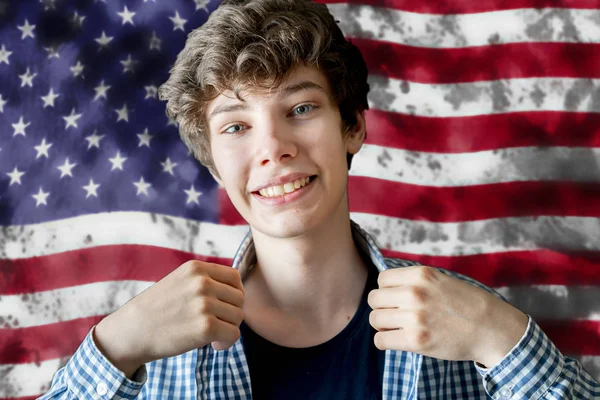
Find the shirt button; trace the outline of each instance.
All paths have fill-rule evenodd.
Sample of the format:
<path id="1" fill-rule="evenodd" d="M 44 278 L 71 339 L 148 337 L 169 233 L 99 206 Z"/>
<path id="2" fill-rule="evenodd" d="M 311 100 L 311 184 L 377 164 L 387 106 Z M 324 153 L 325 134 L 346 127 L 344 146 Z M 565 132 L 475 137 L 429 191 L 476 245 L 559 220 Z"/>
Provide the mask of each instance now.
<path id="1" fill-rule="evenodd" d="M 96 389 L 97 393 L 102 396 L 103 395 L 104 395 L 108 392 L 108 388 L 105 382 L 101 382 L 97 385 Z"/>
<path id="2" fill-rule="evenodd" d="M 509 387 L 504 387 L 500 389 L 498 398 L 501 400 L 506 400 L 511 398 L 513 393 L 512 394 L 512 389 Z"/>

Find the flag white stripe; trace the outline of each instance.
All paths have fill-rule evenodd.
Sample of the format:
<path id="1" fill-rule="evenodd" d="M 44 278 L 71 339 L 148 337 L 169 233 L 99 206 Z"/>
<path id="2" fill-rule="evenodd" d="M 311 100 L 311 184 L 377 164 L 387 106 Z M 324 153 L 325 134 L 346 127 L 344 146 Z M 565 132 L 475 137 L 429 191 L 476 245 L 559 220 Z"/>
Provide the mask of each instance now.
<path id="1" fill-rule="evenodd" d="M 110 212 L 106 213 L 91 214 L 36 224 L 8 226 L 3 228 L 5 244 L 0 250 L 0 259 L 18 259 L 108 245 L 124 245 L 131 244 L 148 245 L 184 251 L 196 254 L 232 257 L 248 230 L 248 226 L 227 226 L 160 214 L 141 212 Z"/>
<path id="2" fill-rule="evenodd" d="M 494 288 L 500 293 L 512 304 L 520 310 L 530 315 L 536 320 L 577 320 L 600 321 L 600 287 L 596 286 L 534 285 L 517 286 Z"/>
<path id="3" fill-rule="evenodd" d="M 381 248 L 414 254 L 426 255 L 455 256 L 552 248 L 576 251 L 600 251 L 600 219 L 591 217 L 569 217 L 547 216 L 498 218 L 474 221 L 456 222 L 443 222 L 417 221 L 371 214 L 351 212 L 351 218 L 371 234 Z M 150 215 L 142 212 L 116 212 L 83 216 L 33 225 L 5 227 L 7 242 L 3 257 L 15 259 L 27 257 L 47 255 L 96 246 L 126 244 L 148 245 L 190 252 L 195 254 L 228 258 L 233 258 L 240 243 L 248 229 L 247 225 L 219 226 L 219 235 L 212 235 L 206 232 L 193 236 L 184 243 L 172 239 L 173 226 L 186 227 L 202 224 L 182 218 L 158 216 L 157 220 L 170 221 L 161 223 L 152 222 Z M 90 243 L 80 240 L 67 240 L 71 237 L 85 238 L 88 234 L 94 239 Z M 106 232 L 106 226 L 112 226 L 114 231 Z M 212 246 L 206 245 L 205 240 L 212 241 Z M 150 235 L 143 235 L 142 232 L 154 232 Z M 55 236 L 61 238 L 66 240 L 56 240 Z M 116 238 L 114 232 L 120 233 Z M 104 222 L 96 224 L 100 219 Z"/>
<path id="4" fill-rule="evenodd" d="M 600 112 L 600 103 L 597 94 L 600 90 L 600 79 L 566 78 L 521 78 L 449 84 L 429 84 L 404 81 L 383 76 L 369 75 L 369 82 L 371 86 L 368 99 L 371 108 L 390 112 L 430 117 L 460 117 L 517 112 L 551 111 L 570 112 Z"/>
<path id="5" fill-rule="evenodd" d="M 24 328 L 49 324 L 83 318 L 109 314 L 119 308 L 132 298 L 151 286 L 153 282 L 130 280 L 120 280 L 118 281 L 106 281 L 32 293 L 25 295 L 10 295 L 2 296 L 2 306 L 0 310 L 0 317 L 9 322 L 8 316 L 18 316 L 18 325 L 13 328 Z"/>
<path id="6" fill-rule="evenodd" d="M 50 387 L 50 383 L 57 370 L 65 364 L 68 359 L 57 358 L 36 363 L 14 364 L 0 364 L 0 398 L 8 398 L 19 397 L 36 396 L 46 392 Z"/>
<path id="7" fill-rule="evenodd" d="M 587 217 L 558 217 L 552 216 L 499 218 L 474 221 L 441 223 L 425 221 L 417 221 L 363 213 L 351 213 L 351 218 L 370 234 L 381 248 L 418 255 L 455 256 L 543 249 L 562 249 L 566 251 L 600 251 L 600 219 Z"/>
<path id="8" fill-rule="evenodd" d="M 472 186 L 486 184 L 532 181 L 600 182 L 600 148 L 572 147 L 518 147 L 466 153 L 435 153 L 410 151 L 382 146 L 365 144 L 355 156 L 349 175 L 382 179 L 394 182 L 424 186 L 445 187 Z"/>
<path id="9" fill-rule="evenodd" d="M 600 10 L 550 8 L 536 9 L 528 8 L 453 15 L 427 14 L 362 5 L 336 4 L 329 4 L 328 7 L 345 35 L 349 37 L 369 38 L 417 47 L 440 48 L 459 48 L 497 44 L 531 42 L 600 43 Z"/>

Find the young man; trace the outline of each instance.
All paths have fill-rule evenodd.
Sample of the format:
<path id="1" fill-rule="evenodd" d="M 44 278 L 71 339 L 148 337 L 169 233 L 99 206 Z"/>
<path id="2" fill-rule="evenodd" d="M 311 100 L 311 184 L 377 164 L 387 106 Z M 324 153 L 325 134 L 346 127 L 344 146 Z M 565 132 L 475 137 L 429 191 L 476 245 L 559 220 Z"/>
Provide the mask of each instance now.
<path id="1" fill-rule="evenodd" d="M 177 119 L 183 140 L 224 189 L 251 228 L 229 267 L 196 261 L 187 262 L 94 326 L 70 361 L 54 376 L 52 388 L 43 398 L 286 399 L 589 399 L 600 395 L 600 387 L 575 360 L 563 356 L 533 320 L 482 285 L 463 276 L 405 260 L 384 258 L 371 238 L 350 219 L 347 194 L 348 169 L 364 141 L 368 86 L 366 65 L 358 49 L 346 40 L 324 5 L 295 0 L 225 1 L 203 26 L 191 33 L 160 93 L 172 117 Z"/>

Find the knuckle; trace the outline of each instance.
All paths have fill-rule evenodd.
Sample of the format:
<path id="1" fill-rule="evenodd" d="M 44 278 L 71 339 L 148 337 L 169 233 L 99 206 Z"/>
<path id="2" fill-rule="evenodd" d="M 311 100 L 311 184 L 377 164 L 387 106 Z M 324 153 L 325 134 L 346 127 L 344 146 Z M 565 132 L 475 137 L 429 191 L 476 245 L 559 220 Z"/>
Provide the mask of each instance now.
<path id="1" fill-rule="evenodd" d="M 368 304 L 372 306 L 373 305 L 375 300 L 376 300 L 376 290 L 373 290 L 368 293 L 367 302 Z"/>
<path id="2" fill-rule="evenodd" d="M 200 325 L 199 330 L 200 334 L 204 335 L 205 336 L 213 336 L 216 330 L 217 321 L 216 317 L 212 316 L 207 316 L 205 317 L 200 319 Z"/>
<path id="3" fill-rule="evenodd" d="M 424 281 L 425 282 L 432 282 L 436 279 L 437 275 L 437 271 L 433 268 L 428 266 L 420 266 L 418 272 L 420 280 Z"/>
<path id="4" fill-rule="evenodd" d="M 385 349 L 385 341 L 384 336 L 379 333 L 376 333 L 374 339 L 375 344 L 377 348 L 381 350 Z"/>
<path id="5" fill-rule="evenodd" d="M 376 328 L 378 326 L 377 321 L 377 316 L 376 311 L 371 311 L 369 315 L 369 321 L 370 325 Z"/>
<path id="6" fill-rule="evenodd" d="M 416 310 L 413 315 L 414 315 L 414 319 L 415 325 L 419 327 L 423 327 L 427 326 L 427 321 L 428 319 L 427 314 L 425 310 Z"/>
<path id="7" fill-rule="evenodd" d="M 414 339 L 414 343 L 416 347 L 421 348 L 426 348 L 429 343 L 429 341 L 431 337 L 431 335 L 428 330 L 424 329 L 419 329 L 415 331 Z"/>
<path id="8" fill-rule="evenodd" d="M 411 286 L 409 290 L 410 297 L 413 304 L 418 305 L 424 303 L 427 298 L 427 293 L 425 289 L 421 287 L 417 286 Z"/>
<path id="9" fill-rule="evenodd" d="M 205 315 L 210 314 L 211 308 L 211 304 L 209 299 L 210 298 L 202 297 L 198 299 L 197 304 L 197 310 L 200 315 Z"/>
<path id="10" fill-rule="evenodd" d="M 237 308 L 235 314 L 235 321 L 236 325 L 241 323 L 242 322 L 244 318 L 244 314 L 242 309 L 241 308 Z"/>
<path id="11" fill-rule="evenodd" d="M 232 328 L 232 342 L 234 342 L 238 340 L 241 336 L 241 332 L 239 328 L 240 327 L 235 326 L 233 327 Z"/>
<path id="12" fill-rule="evenodd" d="M 199 271 L 202 265 L 202 263 L 198 260 L 192 260 L 194 259 L 186 261 L 183 265 L 187 268 L 188 272 L 189 271 L 192 273 L 197 273 L 197 271 Z"/>
<path id="13" fill-rule="evenodd" d="M 194 292 L 197 294 L 206 294 L 208 291 L 211 285 L 211 280 L 208 276 L 200 275 L 201 276 L 197 276 L 194 280 Z"/>

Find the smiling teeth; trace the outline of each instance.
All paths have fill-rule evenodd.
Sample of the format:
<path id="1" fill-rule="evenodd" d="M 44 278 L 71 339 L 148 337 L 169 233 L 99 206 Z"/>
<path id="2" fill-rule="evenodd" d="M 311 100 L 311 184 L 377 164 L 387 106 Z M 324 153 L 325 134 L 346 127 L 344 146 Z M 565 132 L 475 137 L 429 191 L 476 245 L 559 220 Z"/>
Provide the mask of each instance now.
<path id="1" fill-rule="evenodd" d="M 262 189 L 258 192 L 264 197 L 276 197 L 281 196 L 285 194 L 291 193 L 304 186 L 309 182 L 310 178 L 306 177 L 307 178 L 302 178 L 297 180 L 293 182 L 289 182 L 283 185 L 274 186 L 264 189 Z"/>

